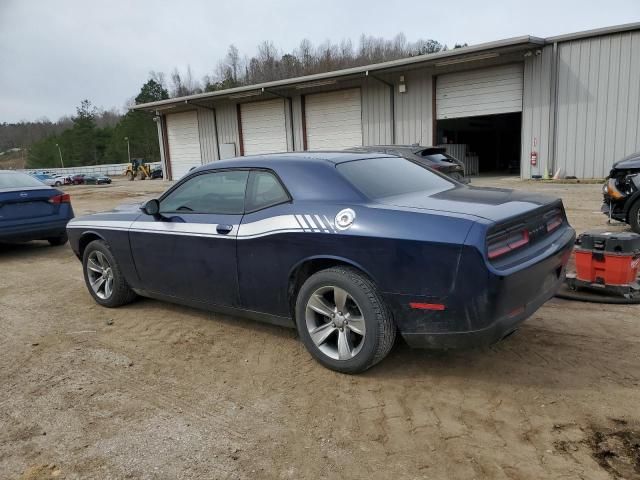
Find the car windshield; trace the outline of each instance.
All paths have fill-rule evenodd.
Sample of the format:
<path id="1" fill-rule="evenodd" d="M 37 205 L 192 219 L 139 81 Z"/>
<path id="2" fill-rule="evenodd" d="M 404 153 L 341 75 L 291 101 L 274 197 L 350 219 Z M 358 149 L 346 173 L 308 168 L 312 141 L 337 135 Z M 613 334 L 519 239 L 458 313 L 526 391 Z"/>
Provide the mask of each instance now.
<path id="1" fill-rule="evenodd" d="M 37 187 L 42 187 L 43 183 L 37 179 L 27 174 L 16 172 L 0 172 L 0 189 L 20 188 Z"/>
<path id="2" fill-rule="evenodd" d="M 370 199 L 378 199 L 417 192 L 424 192 L 430 194 L 441 192 L 456 187 L 453 183 L 425 168 L 404 158 L 390 158 L 386 157 L 351 161 L 338 164 L 337 169 L 354 186 Z"/>

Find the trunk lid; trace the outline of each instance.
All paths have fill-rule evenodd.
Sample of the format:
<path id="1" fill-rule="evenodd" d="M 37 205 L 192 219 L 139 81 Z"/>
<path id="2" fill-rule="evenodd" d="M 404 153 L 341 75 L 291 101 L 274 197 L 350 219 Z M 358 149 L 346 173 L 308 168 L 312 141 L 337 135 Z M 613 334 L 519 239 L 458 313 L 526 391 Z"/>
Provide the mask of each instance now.
<path id="1" fill-rule="evenodd" d="M 491 188 L 458 186 L 435 194 L 427 192 L 417 192 L 378 199 L 377 201 L 388 205 L 461 214 L 471 215 L 494 222 L 503 222 L 508 219 L 519 217 L 548 206 L 550 208 L 557 203 L 557 199 L 534 193 L 518 192 L 514 190 Z"/>
<path id="2" fill-rule="evenodd" d="M 50 198 L 63 193 L 57 190 L 43 185 L 43 187 L 26 187 L 19 189 L 0 189 L 0 223 L 25 219 L 39 218 L 56 215 L 59 209 L 59 205 L 55 205 L 49 202 Z"/>

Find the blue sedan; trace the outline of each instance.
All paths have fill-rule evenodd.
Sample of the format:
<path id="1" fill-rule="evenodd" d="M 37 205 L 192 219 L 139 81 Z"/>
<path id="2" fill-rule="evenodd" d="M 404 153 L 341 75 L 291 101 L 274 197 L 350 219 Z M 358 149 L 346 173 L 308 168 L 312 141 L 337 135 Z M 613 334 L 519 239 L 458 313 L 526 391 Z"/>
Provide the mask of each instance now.
<path id="1" fill-rule="evenodd" d="M 66 244 L 67 240 L 66 226 L 69 220 L 74 217 L 69 195 L 57 189 L 46 185 L 39 180 L 30 175 L 20 172 L 0 170 L 0 242 L 26 241 L 33 240 L 46 240 L 53 246 Z"/>
<path id="2" fill-rule="evenodd" d="M 70 222 L 67 228 L 72 248 L 82 262 L 86 287 L 97 303 L 110 308 L 125 305 L 139 295 L 294 327 L 312 356 L 328 368 L 347 373 L 362 372 L 384 358 L 392 347 L 398 332 L 412 347 L 451 348 L 489 345 L 507 336 L 557 292 L 575 237 L 559 199 L 499 189 L 474 188 L 462 185 L 408 160 L 376 153 L 308 152 L 249 157 L 220 161 L 195 169 L 159 197 L 141 206 L 85 216 Z"/>

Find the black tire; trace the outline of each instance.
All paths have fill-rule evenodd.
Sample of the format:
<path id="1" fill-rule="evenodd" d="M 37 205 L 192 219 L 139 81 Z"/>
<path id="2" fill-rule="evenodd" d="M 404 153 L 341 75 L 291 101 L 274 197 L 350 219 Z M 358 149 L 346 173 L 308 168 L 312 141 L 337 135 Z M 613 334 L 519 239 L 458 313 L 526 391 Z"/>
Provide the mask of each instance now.
<path id="1" fill-rule="evenodd" d="M 339 266 L 320 271 L 311 276 L 304 282 L 297 295 L 295 310 L 298 333 L 308 351 L 320 363 L 328 368 L 339 372 L 352 374 L 363 372 L 382 360 L 390 351 L 394 344 L 396 335 L 396 328 L 389 310 L 373 282 L 354 268 Z M 343 360 L 333 358 L 321 350 L 313 341 L 307 323 L 307 304 L 314 293 L 325 288 L 333 288 L 338 287 L 348 293 L 361 313 L 366 329 L 365 334 L 361 339 L 361 345 L 358 352 L 351 358 Z"/>
<path id="2" fill-rule="evenodd" d="M 82 261 L 85 283 L 89 292 L 97 303 L 106 307 L 113 308 L 121 306 L 132 302 L 137 296 L 129 286 L 124 277 L 118 264 L 107 243 L 102 240 L 94 240 L 88 244 L 84 251 Z M 109 264 L 113 277 L 113 286 L 110 295 L 106 298 L 102 298 L 95 292 L 90 283 L 87 265 L 92 252 L 99 252 L 105 257 Z"/>
<path id="3" fill-rule="evenodd" d="M 56 187 L 62 186 L 62 183 L 60 181 L 56 181 L 55 184 Z"/>
<path id="4" fill-rule="evenodd" d="M 629 211 L 629 224 L 633 231 L 640 234 L 640 199 L 637 199 L 631 207 Z"/>
<path id="5" fill-rule="evenodd" d="M 61 246 L 67 243 L 68 239 L 67 233 L 65 232 L 60 235 L 56 237 L 53 237 L 47 238 L 47 240 L 51 246 Z"/>

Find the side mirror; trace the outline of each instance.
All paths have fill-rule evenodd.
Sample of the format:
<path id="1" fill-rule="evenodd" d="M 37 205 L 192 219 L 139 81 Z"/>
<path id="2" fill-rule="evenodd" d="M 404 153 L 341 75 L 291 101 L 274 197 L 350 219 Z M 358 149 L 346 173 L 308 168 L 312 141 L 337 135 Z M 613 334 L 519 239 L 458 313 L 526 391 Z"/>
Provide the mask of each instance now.
<path id="1" fill-rule="evenodd" d="M 160 204 L 158 200 L 156 199 L 152 199 L 148 201 L 147 201 L 142 208 L 142 211 L 148 215 L 155 216 L 159 215 L 160 208 Z"/>

